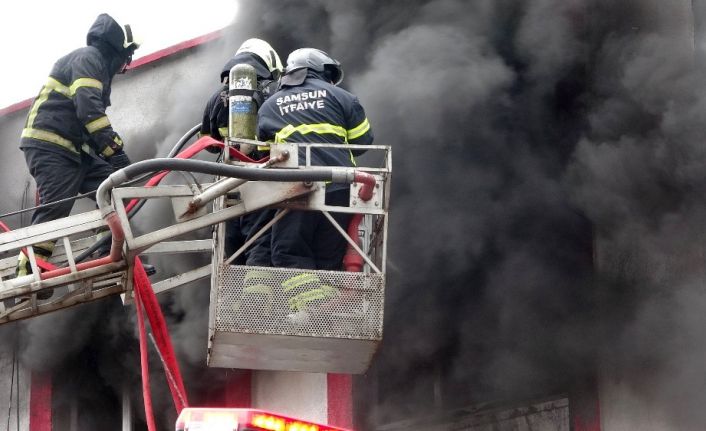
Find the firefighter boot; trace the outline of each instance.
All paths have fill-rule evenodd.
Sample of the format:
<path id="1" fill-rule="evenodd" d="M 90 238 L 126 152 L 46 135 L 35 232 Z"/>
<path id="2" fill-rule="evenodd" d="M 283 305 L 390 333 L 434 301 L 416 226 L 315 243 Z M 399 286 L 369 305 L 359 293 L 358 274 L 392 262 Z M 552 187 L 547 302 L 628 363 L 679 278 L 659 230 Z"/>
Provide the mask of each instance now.
<path id="1" fill-rule="evenodd" d="M 15 272 L 15 277 L 20 277 L 29 275 L 33 273 L 28 255 L 26 254 L 24 250 L 21 250 L 18 257 L 18 263 Z M 33 246 L 33 251 L 37 259 L 48 261 L 53 252 L 54 244 L 53 242 L 47 242 L 45 243 L 40 243 Z M 53 290 L 46 289 L 37 292 L 37 299 L 44 300 L 51 298 L 53 294 Z M 16 302 L 22 302 L 28 300 L 28 297 L 19 297 Z"/>

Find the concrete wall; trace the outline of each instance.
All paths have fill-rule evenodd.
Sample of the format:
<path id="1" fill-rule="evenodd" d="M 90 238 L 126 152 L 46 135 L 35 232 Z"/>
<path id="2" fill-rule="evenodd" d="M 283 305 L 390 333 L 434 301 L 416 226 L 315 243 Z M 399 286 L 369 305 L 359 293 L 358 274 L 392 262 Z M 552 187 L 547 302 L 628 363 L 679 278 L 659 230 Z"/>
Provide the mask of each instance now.
<path id="1" fill-rule="evenodd" d="M 327 375 L 318 373 L 263 371 L 254 371 L 253 379 L 252 407 L 271 411 L 319 423 L 328 423 L 327 396 Z"/>
<path id="2" fill-rule="evenodd" d="M 13 356 L 11 350 L 9 349 L 0 356 L 0 407 L 0 429 L 20 430 L 25 431 L 29 430 L 28 400 L 29 396 L 30 380 L 30 376 L 26 369 L 17 362 L 13 361 Z M 19 415 L 19 428 L 16 422 Z"/>
<path id="3" fill-rule="evenodd" d="M 604 379 L 601 385 L 600 397 L 601 413 L 601 431 L 631 431 L 635 430 L 648 431 L 685 431 L 680 425 L 674 423 L 666 415 L 661 402 L 644 396 L 644 394 L 636 393 L 633 384 L 636 376 L 624 378 L 613 377 Z M 641 376 L 649 380 L 650 376 Z"/>

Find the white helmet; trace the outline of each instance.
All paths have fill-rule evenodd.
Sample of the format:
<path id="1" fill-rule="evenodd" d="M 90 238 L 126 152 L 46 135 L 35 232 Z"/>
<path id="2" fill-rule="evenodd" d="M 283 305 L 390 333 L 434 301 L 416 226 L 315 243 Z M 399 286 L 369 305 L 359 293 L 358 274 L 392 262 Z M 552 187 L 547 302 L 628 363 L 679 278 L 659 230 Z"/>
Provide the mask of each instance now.
<path id="1" fill-rule="evenodd" d="M 263 61 L 275 80 L 278 79 L 283 71 L 283 66 L 279 56 L 269 43 L 261 39 L 256 38 L 252 38 L 245 41 L 236 52 L 235 54 L 246 53 L 251 53 L 256 55 Z"/>

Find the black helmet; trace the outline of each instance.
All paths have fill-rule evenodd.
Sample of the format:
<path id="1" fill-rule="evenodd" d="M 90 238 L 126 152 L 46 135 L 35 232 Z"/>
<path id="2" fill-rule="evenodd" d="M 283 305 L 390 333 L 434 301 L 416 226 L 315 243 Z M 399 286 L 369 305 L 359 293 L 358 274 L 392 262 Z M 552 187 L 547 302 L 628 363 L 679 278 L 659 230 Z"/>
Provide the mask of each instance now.
<path id="1" fill-rule="evenodd" d="M 306 73 L 296 73 L 297 71 L 309 69 L 319 73 L 327 80 L 338 86 L 342 81 L 344 74 L 340 62 L 330 56 L 325 52 L 321 50 L 313 48 L 300 48 L 290 53 L 287 60 L 287 65 L 285 71 L 285 75 L 282 80 L 282 85 L 299 85 L 305 79 Z"/>
<path id="2" fill-rule="evenodd" d="M 104 13 L 99 15 L 87 33 L 87 45 L 94 45 L 102 41 L 111 47 L 118 54 L 127 58 L 131 57 L 135 50 L 139 47 L 140 43 L 135 37 L 130 26 L 131 25 L 120 25 L 114 18 Z"/>

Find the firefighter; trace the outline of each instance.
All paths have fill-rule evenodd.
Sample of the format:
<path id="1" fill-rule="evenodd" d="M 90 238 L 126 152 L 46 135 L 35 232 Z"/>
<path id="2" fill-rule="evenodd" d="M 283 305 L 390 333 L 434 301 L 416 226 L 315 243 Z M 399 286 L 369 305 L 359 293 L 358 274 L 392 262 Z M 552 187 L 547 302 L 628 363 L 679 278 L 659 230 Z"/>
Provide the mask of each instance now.
<path id="1" fill-rule="evenodd" d="M 207 103 L 204 111 L 199 136 L 210 136 L 223 142 L 228 135 L 228 122 L 229 118 L 228 105 L 229 74 L 232 67 L 238 64 L 247 64 L 254 67 L 257 75 L 257 89 L 253 96 L 258 108 L 276 90 L 280 76 L 283 71 L 283 65 L 276 51 L 266 41 L 256 38 L 252 38 L 244 41 L 233 57 L 226 62 L 221 72 L 220 77 L 222 87 L 213 94 Z M 226 222 L 225 253 L 230 256 L 244 244 L 250 234 L 255 232 L 272 218 L 274 211 L 270 210 L 261 210 Z M 245 264 L 247 258 L 251 265 L 270 266 L 269 252 L 252 255 L 252 248 L 236 260 L 235 264 Z M 267 147 L 262 147 L 250 154 L 251 158 L 258 159 L 267 155 Z M 213 153 L 220 153 L 220 149 L 216 147 L 206 148 Z M 269 236 L 265 235 L 257 241 L 268 240 Z M 262 252 L 267 248 L 258 248 Z"/>
<path id="2" fill-rule="evenodd" d="M 121 25 L 108 14 L 100 14 L 87 32 L 87 46 L 76 49 L 56 61 L 46 82 L 31 105 L 21 137 L 20 143 L 28 168 L 36 183 L 40 205 L 49 203 L 96 190 L 102 181 L 114 171 L 128 166 L 131 162 L 124 150 L 124 144 L 118 133 L 114 130 L 105 110 L 110 104 L 111 83 L 114 76 L 119 73 L 124 73 L 139 45 L 129 25 Z M 51 206 L 41 206 L 34 211 L 31 221 L 32 225 L 65 217 L 70 214 L 73 203 L 69 201 Z M 54 246 L 53 241 L 33 246 L 34 253 L 40 258 L 47 259 L 51 256 Z M 31 273 L 28 257 L 21 251 L 15 275 L 22 276 Z"/>
<path id="3" fill-rule="evenodd" d="M 284 69 L 279 56 L 269 43 L 261 39 L 251 38 L 241 44 L 234 56 L 225 63 L 220 75 L 221 87 L 211 97 L 207 103 L 203 115 L 199 136 L 210 136 L 222 142 L 228 135 L 228 81 L 231 68 L 238 64 L 247 64 L 255 68 L 257 75 L 257 90 L 253 96 L 259 108 L 266 99 L 276 90 L 279 78 Z M 209 148 L 211 152 L 221 152 L 218 148 Z"/>
<path id="4" fill-rule="evenodd" d="M 285 73 L 280 82 L 280 90 L 272 97 L 265 101 L 258 114 L 258 139 L 276 144 L 288 142 L 368 145 L 373 142 L 373 134 L 364 110 L 356 96 L 337 86 L 341 83 L 344 74 L 340 63 L 322 50 L 311 48 L 303 48 L 293 51 L 288 57 Z M 270 244 L 272 265 L 278 267 L 324 270 L 341 270 L 347 242 L 322 213 L 307 211 L 292 211 L 273 226 Z M 289 299 L 289 305 L 294 317 L 306 313 L 308 307 L 325 301 L 335 295 L 336 290 L 322 280 L 314 273 L 303 273 L 282 282 L 280 287 Z M 354 157 L 362 152 L 347 149 L 313 148 L 311 152 L 311 165 L 355 167 Z M 342 184 L 327 184 L 325 201 L 327 205 L 349 206 L 349 186 Z M 352 216 L 344 213 L 333 213 L 334 220 L 345 230 Z M 304 149 L 299 155 L 301 165 L 304 161 Z"/>

